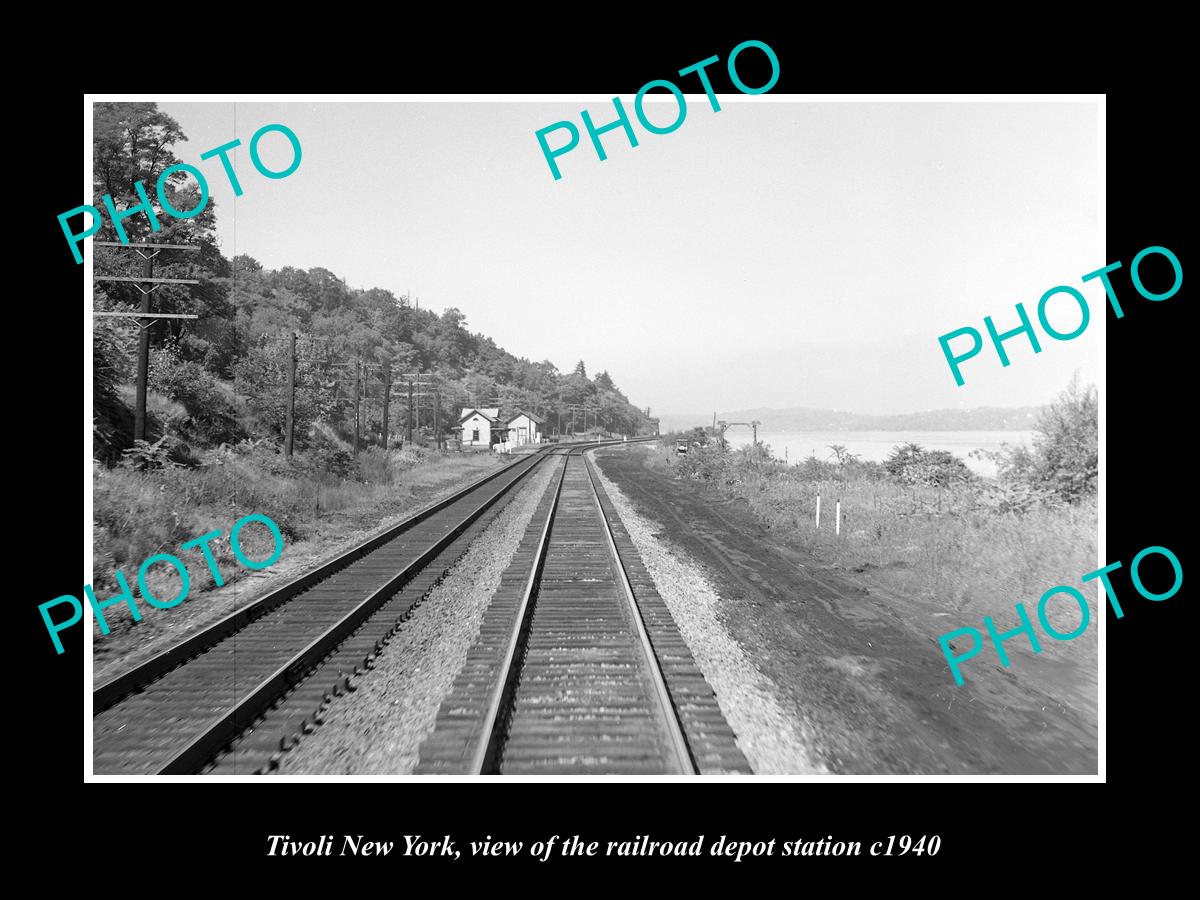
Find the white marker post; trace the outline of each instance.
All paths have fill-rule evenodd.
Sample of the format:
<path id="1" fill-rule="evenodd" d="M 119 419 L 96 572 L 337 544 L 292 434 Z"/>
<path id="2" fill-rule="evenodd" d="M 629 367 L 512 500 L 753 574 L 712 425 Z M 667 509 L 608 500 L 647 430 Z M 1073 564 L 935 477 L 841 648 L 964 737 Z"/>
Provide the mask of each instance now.
<path id="1" fill-rule="evenodd" d="M 815 526 L 818 530 L 820 526 L 821 498 L 820 493 L 817 493 L 816 506 Z"/>
<path id="2" fill-rule="evenodd" d="M 840 497 L 835 503 L 835 534 L 840 535 L 841 516 L 840 505 Z"/>

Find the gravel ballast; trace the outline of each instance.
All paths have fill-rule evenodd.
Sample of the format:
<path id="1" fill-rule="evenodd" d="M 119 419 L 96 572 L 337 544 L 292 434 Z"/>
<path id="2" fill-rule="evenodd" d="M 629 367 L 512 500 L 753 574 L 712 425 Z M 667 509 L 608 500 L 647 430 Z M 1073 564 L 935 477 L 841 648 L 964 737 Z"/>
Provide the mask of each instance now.
<path id="1" fill-rule="evenodd" d="M 355 680 L 358 689 L 329 708 L 323 724 L 283 758 L 278 775 L 409 775 L 417 763 L 420 744 L 433 729 L 439 707 L 465 662 L 469 648 L 477 636 L 484 613 L 553 474 L 554 467 L 544 464 L 472 545 L 447 576 L 414 611 L 410 619 L 386 647 L 372 671 Z"/>
<path id="2" fill-rule="evenodd" d="M 737 743 L 757 774 L 829 774 L 829 770 L 814 756 L 811 732 L 807 724 L 788 714 L 776 699 L 777 686 L 756 668 L 724 626 L 719 613 L 722 600 L 705 577 L 699 565 L 686 554 L 653 536 L 664 528 L 638 513 L 621 490 L 597 465 L 596 470 L 658 590 L 667 605 L 697 663 L 713 689 L 721 709 L 737 736 Z"/>

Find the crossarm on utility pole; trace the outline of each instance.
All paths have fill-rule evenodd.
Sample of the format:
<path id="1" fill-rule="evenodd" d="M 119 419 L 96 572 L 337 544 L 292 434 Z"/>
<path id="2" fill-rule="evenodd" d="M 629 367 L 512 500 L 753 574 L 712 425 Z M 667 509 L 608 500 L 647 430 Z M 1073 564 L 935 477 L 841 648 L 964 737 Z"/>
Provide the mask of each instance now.
<path id="1" fill-rule="evenodd" d="M 199 284 L 199 280 L 193 279 L 159 278 L 149 277 L 135 277 L 101 276 L 93 276 L 98 281 L 107 281 L 163 284 Z"/>
<path id="2" fill-rule="evenodd" d="M 180 250 L 192 252 L 199 252 L 201 248 L 194 245 L 168 244 L 148 243 L 127 243 L 100 241 L 93 241 L 94 246 L 118 247 L 135 249 L 156 249 L 161 250 L 165 249 L 176 250 Z"/>
<path id="3" fill-rule="evenodd" d="M 157 319 L 198 319 L 198 315 L 186 314 L 175 314 L 145 313 L 138 311 L 93 311 L 92 316 L 99 316 L 126 317 Z"/>

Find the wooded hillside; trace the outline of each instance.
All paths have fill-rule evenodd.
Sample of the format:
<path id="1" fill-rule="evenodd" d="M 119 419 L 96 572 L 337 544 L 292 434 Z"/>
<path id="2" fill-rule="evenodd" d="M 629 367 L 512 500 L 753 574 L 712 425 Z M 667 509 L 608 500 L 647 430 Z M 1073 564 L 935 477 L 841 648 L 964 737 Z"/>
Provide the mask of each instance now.
<path id="1" fill-rule="evenodd" d="M 322 438 L 353 439 L 355 375 L 363 362 L 363 444 L 381 444 L 384 372 L 392 372 L 392 440 L 404 430 L 407 406 L 406 373 L 430 373 L 437 390 L 443 434 L 451 431 L 463 406 L 500 406 L 504 415 L 522 408 L 546 417 L 548 433 L 577 429 L 599 427 L 615 433 L 641 433 L 654 428 L 603 371 L 589 378 L 583 361 L 564 374 L 549 361 L 533 362 L 510 354 L 485 335 L 470 333 L 465 316 L 455 307 L 438 314 L 380 288 L 354 289 L 328 268 L 265 270 L 252 256 L 223 257 L 216 244 L 216 210 L 211 199 L 202 213 L 186 221 L 158 212 L 162 230 L 152 233 L 145 215 L 135 215 L 123 222 L 130 240 L 197 245 L 200 253 L 163 252 L 155 261 L 154 277 L 198 279 L 198 285 L 161 284 L 153 293 L 154 312 L 196 314 L 199 320 L 164 320 L 151 327 L 148 441 L 162 440 L 176 462 L 187 462 L 203 449 L 248 438 L 282 442 L 286 402 L 288 334 L 297 332 L 296 449 Z M 178 161 L 171 147 L 185 137 L 178 123 L 151 103 L 98 103 L 94 121 L 94 205 L 102 209 L 101 197 L 108 192 L 119 210 L 138 204 L 134 183 L 141 180 L 151 198 L 160 173 Z M 133 318 L 97 318 L 94 333 L 94 417 L 96 458 L 111 464 L 133 445 L 132 389 L 139 330 Z M 134 283 L 97 282 L 94 307 L 99 310 L 136 309 L 142 296 Z M 139 275 L 141 259 L 130 250 L 94 247 L 96 275 Z M 200 200 L 194 179 L 178 171 L 168 179 L 166 193 L 175 209 L 191 210 Z M 433 390 L 417 400 L 424 440 L 433 440 Z M 114 241 L 118 238 L 107 218 L 95 241 Z"/>

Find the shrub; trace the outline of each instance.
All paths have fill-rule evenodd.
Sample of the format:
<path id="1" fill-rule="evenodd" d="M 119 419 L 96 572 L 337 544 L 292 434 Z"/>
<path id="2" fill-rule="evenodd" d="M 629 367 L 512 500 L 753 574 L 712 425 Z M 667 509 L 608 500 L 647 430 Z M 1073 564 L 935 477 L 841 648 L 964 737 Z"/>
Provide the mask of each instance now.
<path id="1" fill-rule="evenodd" d="M 883 465 L 886 472 L 903 484 L 942 487 L 958 483 L 966 483 L 973 479 L 972 473 L 963 461 L 946 450 L 927 450 L 911 442 L 895 447 Z"/>
<path id="2" fill-rule="evenodd" d="M 176 343 L 170 343 L 152 353 L 148 382 L 150 389 L 181 405 L 186 412 L 186 416 L 168 423 L 169 431 L 187 442 L 207 445 L 235 440 L 242 434 L 233 404 L 213 374 L 198 362 L 181 359 Z"/>
<path id="3" fill-rule="evenodd" d="M 709 443 L 702 446 L 690 446 L 687 454 L 677 456 L 672 464 L 675 476 L 725 483 L 730 475 L 729 466 L 729 453 L 717 443 Z"/>
<path id="4" fill-rule="evenodd" d="M 168 435 L 164 435 L 152 444 L 139 438 L 133 442 L 133 446 L 122 451 L 122 458 L 120 464 L 123 468 L 152 469 L 173 468 L 176 464 L 172 461 L 173 443 Z"/>
<path id="5" fill-rule="evenodd" d="M 1098 397 L 1095 385 L 1080 388 L 1077 374 L 1062 393 L 1041 412 L 1035 424 L 1032 449 L 1022 445 L 1005 445 L 998 451 L 983 454 L 997 463 L 1000 482 L 1012 490 L 1023 489 L 1029 494 L 1049 498 L 1054 502 L 1075 503 L 1096 493 L 1098 473 Z"/>
<path id="6" fill-rule="evenodd" d="M 814 455 L 810 456 L 797 463 L 791 470 L 795 477 L 811 482 L 823 482 L 837 480 L 844 475 L 837 464 L 831 461 L 819 459 Z"/>
<path id="7" fill-rule="evenodd" d="M 102 317 L 94 320 L 93 327 L 93 434 L 94 456 L 109 464 L 118 461 L 121 451 L 128 447 L 133 430 L 133 412 L 121 399 L 119 386 L 129 378 L 133 369 L 127 346 L 133 338 L 132 329 L 116 318 Z M 95 305 L 98 310 L 108 310 L 112 305 L 98 290 Z"/>
<path id="8" fill-rule="evenodd" d="M 1098 473 L 1098 395 L 1094 384 L 1081 389 L 1077 374 L 1062 393 L 1042 411 L 1035 428 L 1034 445 L 1034 479 L 1036 484 L 1059 495 L 1071 503 L 1096 492 Z"/>
<path id="9" fill-rule="evenodd" d="M 327 473 L 341 479 L 349 479 L 357 473 L 355 460 L 352 454 L 342 449 L 326 445 L 312 448 L 304 455 L 314 468 Z"/>
<path id="10" fill-rule="evenodd" d="M 1004 480 L 993 483 L 985 483 L 976 495 L 976 508 L 983 510 L 992 510 L 1002 513 L 1027 513 L 1040 507 L 1055 508 L 1062 505 L 1062 499 L 1052 491 L 1037 487 L 1025 481 Z"/>

